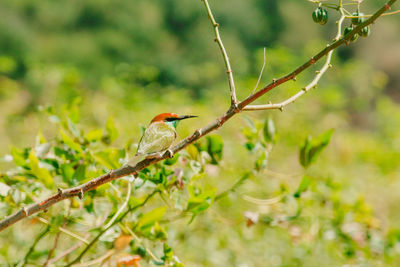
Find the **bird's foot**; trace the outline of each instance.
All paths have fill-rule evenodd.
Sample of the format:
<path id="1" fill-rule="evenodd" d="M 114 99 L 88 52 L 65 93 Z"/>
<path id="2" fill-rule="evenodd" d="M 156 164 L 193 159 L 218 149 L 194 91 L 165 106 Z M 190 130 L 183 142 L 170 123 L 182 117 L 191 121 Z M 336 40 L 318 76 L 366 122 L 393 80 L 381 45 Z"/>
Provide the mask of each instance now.
<path id="1" fill-rule="evenodd" d="M 172 158 L 174 155 L 173 151 L 171 149 L 167 149 L 166 151 L 165 149 L 164 155 L 165 155 L 170 158 Z"/>

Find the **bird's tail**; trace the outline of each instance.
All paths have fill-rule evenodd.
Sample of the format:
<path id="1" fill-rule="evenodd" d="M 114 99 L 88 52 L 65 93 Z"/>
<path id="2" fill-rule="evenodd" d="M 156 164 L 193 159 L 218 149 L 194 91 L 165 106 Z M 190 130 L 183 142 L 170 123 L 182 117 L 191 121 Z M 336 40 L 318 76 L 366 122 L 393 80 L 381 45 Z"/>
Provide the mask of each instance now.
<path id="1" fill-rule="evenodd" d="M 145 159 L 146 157 L 146 155 L 144 154 L 139 154 L 141 155 L 136 155 L 131 159 L 128 161 L 127 165 L 128 165 L 132 167 L 136 166 L 137 164 L 138 163 Z"/>

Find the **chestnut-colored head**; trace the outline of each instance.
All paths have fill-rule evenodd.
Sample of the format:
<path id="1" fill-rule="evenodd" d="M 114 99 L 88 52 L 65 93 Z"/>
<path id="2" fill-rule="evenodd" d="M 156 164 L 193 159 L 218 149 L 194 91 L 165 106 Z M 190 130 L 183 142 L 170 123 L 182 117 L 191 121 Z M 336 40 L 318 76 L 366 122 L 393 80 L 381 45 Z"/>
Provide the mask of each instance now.
<path id="1" fill-rule="evenodd" d="M 164 122 L 170 124 L 175 127 L 176 127 L 179 121 L 185 119 L 189 118 L 198 117 L 193 115 L 188 115 L 178 116 L 177 114 L 173 113 L 161 113 L 153 118 L 151 121 L 151 123 L 156 122 Z"/>
<path id="2" fill-rule="evenodd" d="M 156 122 L 162 122 L 160 121 L 168 122 L 177 121 L 189 118 L 198 117 L 193 115 L 188 115 L 178 116 L 177 114 L 173 113 L 162 113 L 154 117 L 151 121 L 151 123 Z"/>

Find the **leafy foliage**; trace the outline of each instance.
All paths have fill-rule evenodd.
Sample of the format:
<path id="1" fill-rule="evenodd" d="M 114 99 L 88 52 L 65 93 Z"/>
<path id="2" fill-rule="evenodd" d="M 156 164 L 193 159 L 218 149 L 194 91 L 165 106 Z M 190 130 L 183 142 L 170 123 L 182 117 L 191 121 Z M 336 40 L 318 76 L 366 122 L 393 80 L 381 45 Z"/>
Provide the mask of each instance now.
<path id="1" fill-rule="evenodd" d="M 209 135 L 174 156 L 142 171 L 137 178 L 124 177 L 86 193 L 83 200 L 71 199 L 51 207 L 47 212 L 36 215 L 2 232 L 0 239 L 0 263 L 43 265 L 55 247 L 51 260 L 77 245 L 70 254 L 55 261 L 56 266 L 75 262 L 97 260 L 118 266 L 136 266 L 143 265 L 178 266 L 200 264 L 210 266 L 226 265 L 283 266 L 317 265 L 323 262 L 330 266 L 347 265 L 399 265 L 400 234 L 397 225 L 396 184 L 399 162 L 398 139 L 400 111 L 397 104 L 383 92 L 391 77 L 398 77 L 395 71 L 386 74 L 368 65 L 365 58 L 347 60 L 354 50 L 350 47 L 339 52 L 339 60 L 334 59 L 335 71 L 326 77 L 320 90 L 297 102 L 295 109 L 281 114 L 240 115 L 235 123 L 226 125 L 218 134 Z M 216 57 L 217 50 L 211 39 L 203 7 L 184 1 L 113 1 L 89 1 L 75 6 L 64 0 L 54 4 L 6 0 L 0 4 L 4 16 L 0 16 L 0 80 L 1 123 L 2 148 L 10 147 L 10 152 L 2 158 L 0 178 L 0 219 L 54 193 L 57 189 L 73 187 L 119 167 L 134 154 L 140 135 L 139 124 L 147 121 L 153 113 L 168 111 L 189 111 L 200 116 L 198 125 L 223 112 L 225 76 Z M 232 54 L 232 63 L 241 97 L 255 84 L 262 59 L 262 47 L 267 45 L 267 67 L 262 83 L 292 70 L 322 46 L 321 42 L 312 40 L 326 38 L 327 31 L 317 36 L 313 29 L 332 27 L 336 10 L 323 1 L 323 9 L 329 10 L 329 22 L 325 17 L 313 28 L 310 15 L 315 6 L 305 1 L 252 1 L 213 2 L 223 38 Z M 325 131 L 333 127 L 337 129 L 334 146 L 329 146 L 332 130 L 300 142 L 298 137 Z M 271 101 L 292 95 L 296 88 L 291 84 L 281 89 L 279 96 L 271 91 Z M 197 123 L 181 125 L 178 132 L 183 138 Z M 313 73 L 298 77 L 299 84 L 312 78 Z M 366 38 L 372 31 L 369 27 L 358 34 Z M 386 26 L 380 32 L 390 32 L 391 27 Z M 304 38 L 297 39 L 299 32 L 305 32 Z M 61 241 L 54 245 L 58 233 Z M 396 80 L 389 82 L 394 89 Z"/>

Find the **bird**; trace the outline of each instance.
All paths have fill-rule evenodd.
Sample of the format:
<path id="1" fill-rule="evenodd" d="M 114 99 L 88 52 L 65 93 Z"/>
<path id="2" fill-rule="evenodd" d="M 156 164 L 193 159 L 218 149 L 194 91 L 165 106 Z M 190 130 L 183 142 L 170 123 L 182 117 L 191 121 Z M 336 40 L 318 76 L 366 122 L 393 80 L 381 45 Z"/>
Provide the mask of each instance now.
<path id="1" fill-rule="evenodd" d="M 155 157 L 164 155 L 162 154 L 167 152 L 171 158 L 173 156 L 173 152 L 169 150 L 174 141 L 176 140 L 177 136 L 176 128 L 180 121 L 185 119 L 198 117 L 194 115 L 187 115 L 179 116 L 175 113 L 161 113 L 154 117 L 151 121 L 149 125 L 143 134 L 139 142 L 136 154 L 127 164 L 131 166 L 135 166 L 139 162 L 147 158 Z"/>

